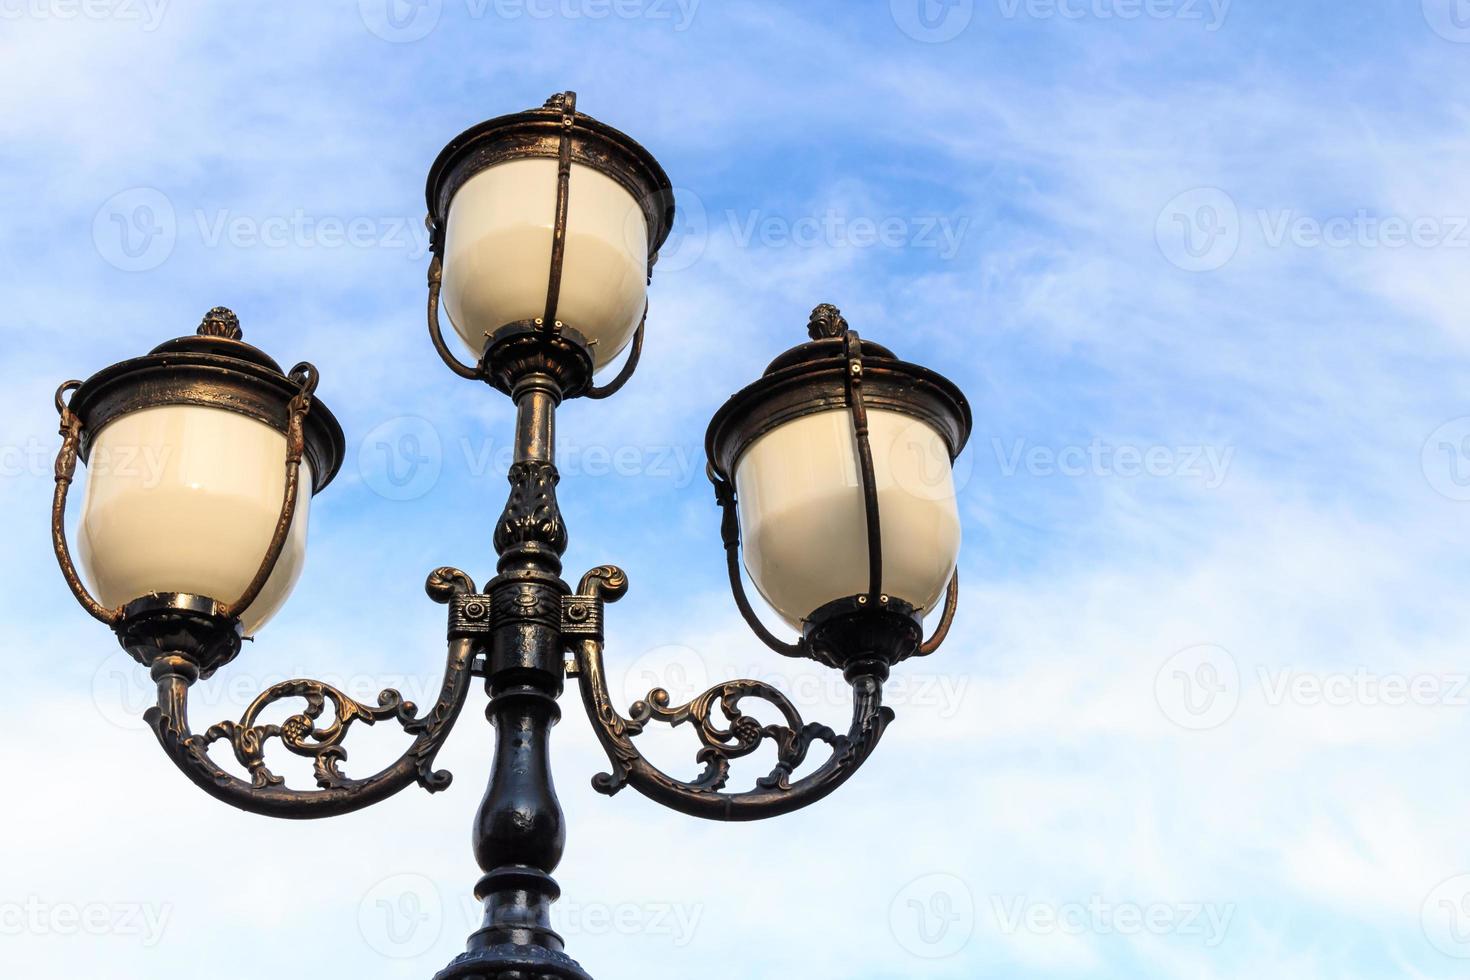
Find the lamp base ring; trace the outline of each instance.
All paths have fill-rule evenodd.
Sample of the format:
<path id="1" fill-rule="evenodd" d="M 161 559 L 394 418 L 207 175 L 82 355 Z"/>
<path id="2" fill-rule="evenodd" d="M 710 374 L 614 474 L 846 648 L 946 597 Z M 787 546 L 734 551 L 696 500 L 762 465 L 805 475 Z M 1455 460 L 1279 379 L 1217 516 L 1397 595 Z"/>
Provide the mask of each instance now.
<path id="1" fill-rule="evenodd" d="M 545 980 L 593 980 L 576 961 L 562 952 L 541 946 L 521 945 L 506 943 L 469 951 L 461 955 L 435 976 L 434 980 L 503 980 L 507 978 Z"/>
<path id="2" fill-rule="evenodd" d="M 244 631 L 239 620 L 224 616 L 222 604 L 208 597 L 179 593 L 155 593 L 134 600 L 123 607 L 122 616 L 115 628 L 120 644 L 140 663 L 151 668 L 156 660 L 164 656 L 182 657 L 197 667 L 200 678 L 207 678 L 220 667 L 232 661 L 240 652 Z"/>
<path id="3" fill-rule="evenodd" d="M 489 335 L 481 361 L 481 374 L 494 388 L 512 396 L 518 382 L 529 375 L 549 376 L 557 385 L 563 399 L 585 394 L 591 386 L 594 368 L 590 345 L 581 333 L 567 325 L 547 327 L 539 320 L 523 320 L 504 325 Z"/>
<path id="4" fill-rule="evenodd" d="M 914 606 L 895 597 L 884 596 L 875 602 L 865 594 L 833 600 L 817 610 L 804 621 L 802 648 L 807 655 L 824 665 L 845 671 L 854 665 L 883 664 L 890 667 L 917 654 L 923 639 L 921 614 Z"/>

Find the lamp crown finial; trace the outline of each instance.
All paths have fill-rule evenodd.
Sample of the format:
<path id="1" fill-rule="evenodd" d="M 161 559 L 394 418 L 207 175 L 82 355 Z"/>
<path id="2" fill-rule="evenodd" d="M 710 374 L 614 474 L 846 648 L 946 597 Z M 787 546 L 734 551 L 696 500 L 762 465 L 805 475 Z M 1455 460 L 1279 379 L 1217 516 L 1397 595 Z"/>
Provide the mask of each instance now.
<path id="1" fill-rule="evenodd" d="M 808 326 L 808 332 L 812 340 L 840 337 L 848 332 L 849 326 L 837 307 L 831 304 L 824 303 L 817 306 L 812 312 Z"/>
<path id="2" fill-rule="evenodd" d="M 201 336 L 220 337 L 232 340 L 241 340 L 243 335 L 237 315 L 229 309 L 221 306 L 211 309 L 204 317 L 197 331 L 197 335 Z"/>

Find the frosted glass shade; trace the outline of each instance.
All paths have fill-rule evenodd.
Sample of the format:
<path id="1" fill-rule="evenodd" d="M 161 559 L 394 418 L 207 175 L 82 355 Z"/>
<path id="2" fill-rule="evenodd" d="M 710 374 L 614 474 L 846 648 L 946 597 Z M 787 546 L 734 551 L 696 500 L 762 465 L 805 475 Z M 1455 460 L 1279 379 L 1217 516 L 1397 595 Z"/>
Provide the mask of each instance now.
<path id="1" fill-rule="evenodd" d="M 844 408 L 805 415 L 778 425 L 756 438 L 738 459 L 735 474 L 745 565 L 761 594 L 790 625 L 799 629 L 805 618 L 828 602 L 868 592 L 869 585 L 866 515 L 851 413 Z M 883 568 L 882 591 L 926 612 L 938 604 L 955 569 L 961 534 L 948 446 L 937 430 L 910 415 L 890 410 L 868 411 L 880 516 Z"/>
<path id="2" fill-rule="evenodd" d="M 248 416 L 219 408 L 173 403 L 142 409 L 114 418 L 92 436 L 78 541 L 80 561 L 97 599 L 112 608 L 154 592 L 177 592 L 206 596 L 226 605 L 240 597 L 260 566 L 280 514 L 285 484 L 286 437 L 274 427 Z M 310 462 L 303 459 L 294 518 L 283 551 L 264 589 L 240 618 L 246 636 L 255 633 L 284 604 L 302 569 L 314 475 Z"/>
<path id="3" fill-rule="evenodd" d="M 450 203 L 445 235 L 442 298 L 450 321 L 476 360 L 481 356 L 488 334 L 510 323 L 542 317 L 546 307 L 557 196 L 557 161 L 551 157 L 508 160 L 478 172 L 456 190 Z M 602 369 L 628 345 L 644 313 L 648 273 L 649 233 L 643 207 L 623 185 L 595 169 L 574 162 L 571 169 L 566 239 L 557 318 L 590 342 L 595 368 Z"/>

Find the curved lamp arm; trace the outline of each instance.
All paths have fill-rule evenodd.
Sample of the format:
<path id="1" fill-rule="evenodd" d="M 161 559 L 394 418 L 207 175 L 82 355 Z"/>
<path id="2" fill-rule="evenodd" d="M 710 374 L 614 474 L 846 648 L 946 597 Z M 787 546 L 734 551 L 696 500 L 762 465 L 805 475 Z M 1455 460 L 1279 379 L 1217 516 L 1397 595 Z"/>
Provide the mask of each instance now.
<path id="1" fill-rule="evenodd" d="M 66 507 L 69 490 L 74 480 L 83 426 L 80 418 L 71 411 L 66 401 L 66 394 L 82 386 L 80 381 L 72 380 L 63 383 L 57 390 L 54 401 L 60 417 L 60 435 L 64 437 L 55 462 L 54 473 L 55 482 L 51 515 L 51 530 L 53 549 L 63 576 L 76 599 L 92 617 L 112 628 L 122 619 L 123 609 L 106 607 L 91 595 L 76 568 L 70 552 L 65 530 Z"/>
<path id="2" fill-rule="evenodd" d="M 886 667 L 875 663 L 848 674 L 854 690 L 853 718 L 845 736 L 821 724 L 805 724 L 794 706 L 779 691 L 757 680 L 736 680 L 717 685 L 683 706 L 671 707 L 668 692 L 658 688 L 631 707 L 631 717 L 623 717 L 612 705 L 603 664 L 600 615 L 588 614 L 597 623 L 591 635 L 578 637 L 573 645 L 575 666 L 583 701 L 596 733 L 615 769 L 593 778 L 593 787 L 610 796 L 629 785 L 657 802 L 692 816 L 725 821 L 746 821 L 768 818 L 797 810 L 825 798 L 853 775 L 873 751 L 895 713 L 881 703 Z M 702 744 L 696 759 L 706 767 L 699 777 L 689 782 L 674 779 L 647 761 L 631 741 L 653 720 L 675 726 L 692 722 Z M 777 748 L 777 765 L 749 792 L 725 793 L 731 760 L 751 754 L 769 738 Z M 627 592 L 627 578 L 620 569 L 604 565 L 582 577 L 578 599 L 613 602 Z M 739 711 L 741 701 L 756 698 L 777 707 L 785 723 L 765 725 Z M 831 747 L 831 756 L 824 764 L 802 779 L 791 779 L 818 740 Z M 728 725 L 711 718 L 717 704 Z"/>
<path id="3" fill-rule="evenodd" d="M 158 688 L 158 703 L 144 715 L 168 756 L 192 781 L 211 796 L 244 810 L 276 817 L 298 819 L 329 817 L 375 804 L 416 782 L 430 793 L 448 788 L 452 775 L 431 766 L 466 700 L 477 643 L 468 637 L 450 640 L 445 675 L 438 699 L 426 715 L 416 716 L 416 706 L 391 689 L 383 690 L 375 707 L 364 705 L 331 686 L 312 680 L 294 680 L 275 685 L 257 697 L 239 720 L 216 723 L 200 735 L 189 729 L 188 690 L 200 673 L 190 658 L 165 652 L 152 661 L 151 672 Z M 353 780 L 342 773 L 339 765 L 347 758 L 342 743 L 355 721 L 369 725 L 386 720 L 395 721 L 416 739 L 397 761 L 371 777 Z M 267 767 L 264 757 L 265 744 L 277 737 L 291 753 L 313 759 L 318 791 L 293 790 Z M 457 569 L 441 568 L 430 575 L 426 588 L 435 601 L 448 604 L 456 595 L 474 592 L 474 582 Z M 251 773 L 249 782 L 227 772 L 211 760 L 206 749 L 216 741 L 228 741 L 237 760 Z M 279 725 L 259 723 L 259 715 L 267 706 L 292 696 L 305 700 L 305 708 Z M 319 728 L 316 723 L 329 701 L 335 714 L 330 724 Z"/>

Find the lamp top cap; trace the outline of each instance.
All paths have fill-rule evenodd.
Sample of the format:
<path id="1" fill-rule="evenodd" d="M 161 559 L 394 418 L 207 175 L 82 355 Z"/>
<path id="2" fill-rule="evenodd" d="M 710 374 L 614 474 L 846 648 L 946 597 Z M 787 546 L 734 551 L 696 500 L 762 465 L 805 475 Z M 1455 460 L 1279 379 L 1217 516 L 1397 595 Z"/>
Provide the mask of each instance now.
<path id="1" fill-rule="evenodd" d="M 768 365 L 764 374 L 769 375 L 797 364 L 842 357 L 847 336 L 854 332 L 838 307 L 829 303 L 821 303 L 812 310 L 807 325 L 809 341 L 783 352 Z M 864 359 L 898 360 L 893 352 L 885 346 L 860 337 L 860 349 Z"/>
<path id="2" fill-rule="evenodd" d="M 669 178 L 652 154 L 632 137 L 578 110 L 576 92 L 568 91 L 553 94 L 541 106 L 483 121 L 455 137 L 445 146 L 429 169 L 426 191 L 430 227 L 436 238 L 443 233 L 454 194 L 471 178 L 490 167 L 512 160 L 559 157 L 563 139 L 568 140 L 571 162 L 597 171 L 619 183 L 635 200 L 646 218 L 650 256 L 655 254 L 672 229 L 675 208 L 673 190 Z"/>
<path id="3" fill-rule="evenodd" d="M 186 405 L 219 409 L 247 416 L 287 433 L 292 399 L 314 387 L 315 369 L 305 363 L 287 373 L 271 356 L 244 341 L 238 316 L 226 307 L 210 308 L 194 333 L 164 342 L 145 355 L 109 365 L 78 386 L 67 406 L 83 421 L 80 457 L 87 462 L 92 437 L 115 419 L 132 412 L 168 405 Z M 340 425 L 320 399 L 313 396 L 305 422 L 306 453 L 312 469 L 314 492 L 322 490 L 335 475 L 345 456 L 345 438 Z"/>
<path id="4" fill-rule="evenodd" d="M 218 305 L 206 313 L 194 334 L 173 339 L 157 346 L 150 353 L 155 355 L 164 354 L 198 353 L 232 358 L 260 366 L 282 375 L 287 374 L 270 355 L 243 340 L 243 333 L 238 316 L 228 308 Z"/>
<path id="5" fill-rule="evenodd" d="M 961 389 L 941 374 L 917 364 L 901 360 L 888 348 L 858 336 L 834 304 L 824 303 L 814 308 L 807 322 L 808 341 L 783 352 L 770 363 L 760 378 L 730 397 L 712 418 L 704 440 L 712 478 L 731 483 L 741 454 L 761 435 L 795 418 L 848 408 L 852 356 L 861 359 L 865 403 L 871 408 L 903 413 L 930 425 L 943 437 L 953 459 L 964 447 L 972 426 L 972 411 Z"/>

